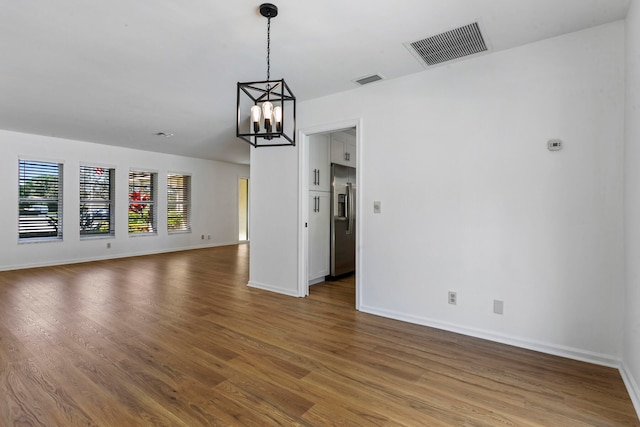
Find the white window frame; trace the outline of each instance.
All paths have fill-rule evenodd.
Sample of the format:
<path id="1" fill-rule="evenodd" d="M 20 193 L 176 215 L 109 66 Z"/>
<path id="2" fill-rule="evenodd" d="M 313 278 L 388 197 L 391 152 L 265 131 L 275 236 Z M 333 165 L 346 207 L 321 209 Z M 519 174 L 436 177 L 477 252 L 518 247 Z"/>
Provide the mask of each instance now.
<path id="1" fill-rule="evenodd" d="M 79 169 L 80 225 L 79 223 L 81 239 L 100 237 L 111 237 L 115 235 L 115 168 L 97 166 L 86 164 L 81 164 Z M 83 187 L 83 170 L 94 169 L 98 175 L 102 175 L 108 178 L 108 198 L 99 198 L 83 197 L 82 191 Z M 88 205 L 106 206 L 107 213 L 106 217 L 102 211 L 102 215 L 98 215 L 102 222 L 107 224 L 107 230 L 100 231 L 96 231 L 89 228 L 92 224 L 87 224 L 87 221 L 91 221 L 95 214 L 91 214 L 92 210 L 88 210 L 84 207 Z M 100 185 L 100 183 L 88 181 L 87 184 L 92 185 Z"/>
<path id="2" fill-rule="evenodd" d="M 28 159 L 20 158 L 18 168 L 18 242 L 61 241 L 63 237 L 63 178 L 64 166 L 62 162 Z M 27 182 L 38 178 L 38 168 L 43 174 L 49 171 L 56 170 L 56 197 L 45 197 L 37 195 L 28 196 L 22 192 L 22 187 Z M 56 209 L 52 215 L 51 206 Z M 39 175 L 43 177 L 52 175 Z M 27 230 L 31 228 L 31 233 Z"/>
<path id="3" fill-rule="evenodd" d="M 192 179 L 190 174 L 170 173 L 167 174 L 167 228 L 168 234 L 189 233 L 191 232 L 192 209 L 191 204 L 191 183 Z M 181 209 L 183 215 L 182 228 L 172 228 L 172 224 L 174 220 L 174 215 L 172 215 L 172 207 L 176 213 Z M 182 187 L 176 187 L 177 183 L 172 185 L 172 179 L 183 180 Z M 176 189 L 183 193 L 177 197 L 171 193 Z"/>
<path id="4" fill-rule="evenodd" d="M 157 200 L 158 174 L 156 171 L 144 170 L 130 170 L 128 177 L 128 218 L 127 225 L 129 236 L 152 235 L 157 235 L 157 221 L 158 217 L 157 206 Z M 148 215 L 147 221 L 138 221 L 139 225 L 146 224 L 146 229 L 142 226 L 138 229 L 132 229 L 132 219 L 136 219 L 134 215 L 140 215 L 140 219 L 144 219 L 144 215 Z M 138 178 L 149 175 L 149 185 L 140 185 L 132 184 L 132 179 Z M 143 194 L 140 190 L 149 189 Z"/>

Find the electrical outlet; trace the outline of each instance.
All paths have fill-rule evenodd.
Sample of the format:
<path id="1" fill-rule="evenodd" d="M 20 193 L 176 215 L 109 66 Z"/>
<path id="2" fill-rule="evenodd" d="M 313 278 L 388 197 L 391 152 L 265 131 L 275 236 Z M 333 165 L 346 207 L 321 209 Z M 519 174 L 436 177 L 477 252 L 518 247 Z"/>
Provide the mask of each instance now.
<path id="1" fill-rule="evenodd" d="M 504 302 L 500 300 L 494 300 L 493 303 L 493 312 L 496 314 L 503 315 Z"/>
<path id="2" fill-rule="evenodd" d="M 211 235 L 208 235 L 207 238 L 207 240 L 211 240 Z"/>
<path id="3" fill-rule="evenodd" d="M 457 293 L 453 291 L 449 291 L 448 294 L 448 303 L 452 305 L 456 305 L 457 303 Z"/>
<path id="4" fill-rule="evenodd" d="M 106 245 L 107 249 L 110 249 L 111 248 L 111 244 L 109 241 Z"/>
<path id="5" fill-rule="evenodd" d="M 201 236 L 201 240 L 204 240 L 204 237 L 206 236 L 202 235 Z"/>

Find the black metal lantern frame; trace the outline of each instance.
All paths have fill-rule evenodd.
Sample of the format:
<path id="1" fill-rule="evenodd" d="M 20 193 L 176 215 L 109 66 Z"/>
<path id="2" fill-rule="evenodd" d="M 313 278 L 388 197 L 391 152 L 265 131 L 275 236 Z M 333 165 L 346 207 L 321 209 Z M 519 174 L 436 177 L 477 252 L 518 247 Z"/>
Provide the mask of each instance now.
<path id="1" fill-rule="evenodd" d="M 237 83 L 237 136 L 255 147 L 272 146 L 295 146 L 296 99 L 286 82 L 282 79 L 265 81 Z M 278 122 L 271 118 L 266 120 L 263 116 L 257 129 L 251 118 L 251 107 L 257 106 L 262 110 L 264 102 L 269 102 L 275 107 L 280 107 L 282 112 L 281 120 Z"/>
<path id="2" fill-rule="evenodd" d="M 264 81 L 237 83 L 237 122 L 236 135 L 255 147 L 270 146 L 295 146 L 296 106 L 296 101 L 295 97 L 283 79 L 275 80 L 270 80 L 270 38 L 271 18 L 278 16 L 278 9 L 273 3 L 262 3 L 259 9 L 261 15 L 267 18 L 267 79 Z"/>

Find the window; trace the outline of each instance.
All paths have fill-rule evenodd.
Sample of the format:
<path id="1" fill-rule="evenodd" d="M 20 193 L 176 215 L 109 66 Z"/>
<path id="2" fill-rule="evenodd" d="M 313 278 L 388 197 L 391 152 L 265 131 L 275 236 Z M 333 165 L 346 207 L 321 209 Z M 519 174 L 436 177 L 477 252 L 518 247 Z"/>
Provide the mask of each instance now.
<path id="1" fill-rule="evenodd" d="M 156 208 L 155 204 L 156 196 L 156 187 L 157 173 L 138 171 L 131 171 L 129 174 L 129 200 L 128 223 L 128 229 L 130 234 L 156 233 Z"/>
<path id="2" fill-rule="evenodd" d="M 63 165 L 58 163 L 19 160 L 19 239 L 62 239 L 62 173 Z"/>
<path id="3" fill-rule="evenodd" d="M 114 235 L 114 208 L 113 204 L 114 188 L 114 169 L 106 169 L 101 167 L 85 166 L 80 166 L 80 236 L 87 236 Z"/>
<path id="4" fill-rule="evenodd" d="M 191 200 L 190 195 L 191 177 L 187 175 L 168 174 L 167 198 L 168 202 L 167 219 L 167 227 L 169 232 L 186 232 L 191 231 Z"/>

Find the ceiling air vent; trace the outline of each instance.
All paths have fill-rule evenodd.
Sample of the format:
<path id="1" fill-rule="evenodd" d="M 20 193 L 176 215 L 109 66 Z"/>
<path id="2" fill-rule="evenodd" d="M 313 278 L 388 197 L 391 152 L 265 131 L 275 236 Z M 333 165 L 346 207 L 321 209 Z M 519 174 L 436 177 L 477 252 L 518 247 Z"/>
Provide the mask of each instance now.
<path id="1" fill-rule="evenodd" d="M 377 74 L 367 76 L 354 80 L 355 83 L 362 85 L 364 85 L 378 81 L 383 79 L 383 77 Z"/>
<path id="2" fill-rule="evenodd" d="M 420 59 L 430 66 L 482 52 L 487 51 L 487 47 L 477 22 L 413 42 L 407 44 L 407 47 Z"/>

